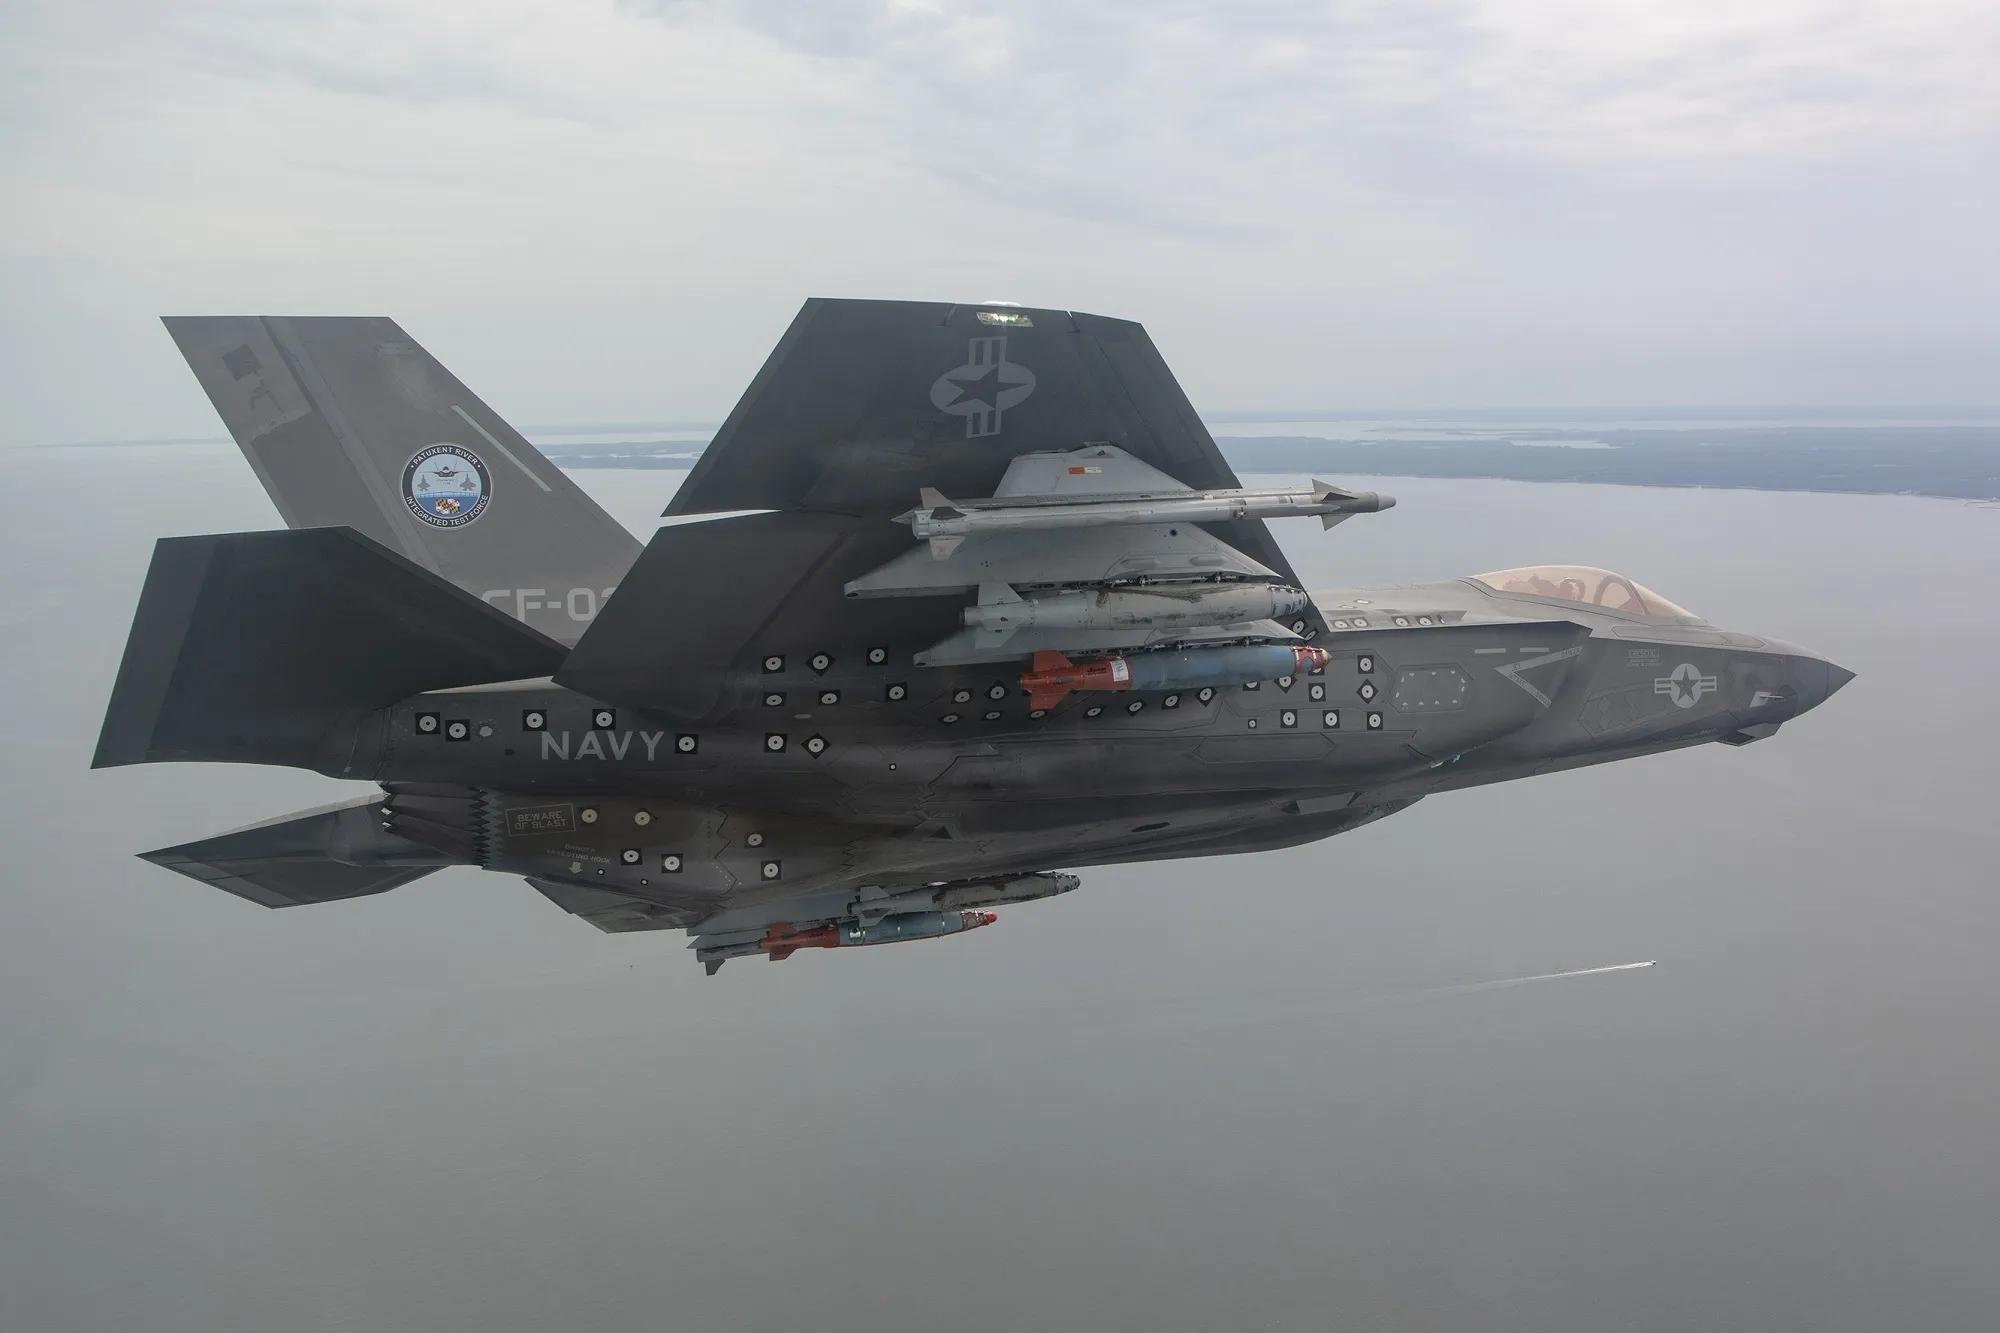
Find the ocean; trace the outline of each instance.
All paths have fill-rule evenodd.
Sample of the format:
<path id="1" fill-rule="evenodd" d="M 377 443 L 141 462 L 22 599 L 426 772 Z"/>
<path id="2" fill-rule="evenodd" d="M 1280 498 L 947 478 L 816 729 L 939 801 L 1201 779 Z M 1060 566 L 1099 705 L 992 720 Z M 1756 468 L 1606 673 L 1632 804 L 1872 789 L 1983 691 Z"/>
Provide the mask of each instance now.
<path id="1" fill-rule="evenodd" d="M 678 934 L 602 936 L 506 877 L 450 870 L 380 898 L 271 913 L 136 860 L 134 854 L 366 790 L 295 771 L 183 765 L 90 772 L 89 755 L 154 538 L 278 525 L 233 447 L 181 444 L 0 453 L 0 697 L 9 709 L 0 828 L 15 860 L 0 882 L 0 1325 L 12 1330 L 243 1330 L 1016 1329 L 1989 1330 L 2000 1313 L 2000 1059 L 1994 754 L 2000 753 L 2000 511 L 1947 499 L 1384 478 L 1400 507 L 1339 526 L 1274 525 L 1310 587 L 1413 581 L 1552 560 L 1613 567 L 1720 624 L 1803 643 L 1860 674 L 1837 698 L 1774 736 L 1442 796 L 1334 841 L 1272 854 L 1086 870 L 1078 893 L 1002 911 L 995 928 L 906 948 L 815 954 L 703 976 Z M 645 533 L 682 474 L 597 467 L 574 475 L 626 523 Z M 1659 966 L 1497 988 L 1477 984 L 1655 959 Z"/>

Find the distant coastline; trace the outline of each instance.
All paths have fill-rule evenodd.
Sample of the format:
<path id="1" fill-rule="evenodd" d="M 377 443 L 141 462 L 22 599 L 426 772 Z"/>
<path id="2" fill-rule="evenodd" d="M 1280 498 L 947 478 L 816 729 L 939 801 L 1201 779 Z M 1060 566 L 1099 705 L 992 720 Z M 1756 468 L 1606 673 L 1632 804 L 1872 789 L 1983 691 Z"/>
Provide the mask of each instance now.
<path id="1" fill-rule="evenodd" d="M 1216 414 L 1205 418 L 1222 451 L 1239 473 L 1316 474 L 1328 478 L 1387 476 L 1926 496 L 1986 502 L 2000 501 L 2000 409 L 1856 410 L 1842 415 L 1799 409 L 1762 409 L 1563 409 L 1415 414 L 1321 413 Z M 690 468 L 718 429 L 712 424 L 681 422 L 529 426 L 525 434 L 563 470 Z M 228 444 L 214 439 L 80 442 L 27 448 L 114 448 Z"/>
<path id="2" fill-rule="evenodd" d="M 2000 499 L 2000 427 L 1742 427 L 1696 431 L 1637 429 L 1539 433 L 1531 440 L 1491 439 L 1367 441 L 1304 437 L 1219 437 L 1219 446 L 1239 471 L 1504 479 L 1524 481 L 1912 495 L 1979 500 Z"/>
<path id="3" fill-rule="evenodd" d="M 1321 473 L 1332 477 L 1397 476 L 1906 495 L 2000 501 L 2000 420 L 1869 421 L 1865 424 L 1824 424 L 1773 411 L 1763 420 L 1745 415 L 1718 421 L 1720 414 L 1670 423 L 1605 413 L 1602 425 L 1575 414 L 1538 414 L 1535 420 L 1358 418 L 1351 420 L 1212 421 L 1219 448 L 1240 473 Z M 564 469 L 690 467 L 706 444 L 705 433 L 679 428 L 673 438 L 581 439 L 536 442 Z"/>

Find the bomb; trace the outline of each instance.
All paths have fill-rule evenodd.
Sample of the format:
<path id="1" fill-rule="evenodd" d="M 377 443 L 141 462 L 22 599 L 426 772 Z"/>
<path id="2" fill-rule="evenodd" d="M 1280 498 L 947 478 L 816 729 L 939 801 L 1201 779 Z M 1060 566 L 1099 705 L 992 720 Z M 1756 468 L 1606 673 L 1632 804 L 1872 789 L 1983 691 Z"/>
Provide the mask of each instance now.
<path id="1" fill-rule="evenodd" d="M 941 937 L 994 924 L 998 919 L 994 912 L 969 910 L 953 912 L 910 912 L 887 916 L 869 924 L 851 919 L 801 931 L 786 923 L 773 924 L 756 946 L 773 961 L 782 961 L 801 948 L 839 948 L 884 944 Z"/>
<path id="2" fill-rule="evenodd" d="M 1297 588 L 1262 583 L 1233 586 L 1156 587 L 1140 590 L 1106 589 L 1061 592 L 1022 598 L 1004 584 L 982 586 L 980 603 L 962 610 L 962 624 L 992 632 L 1008 633 L 1027 628 L 1070 630 L 1112 630 L 1233 624 L 1290 617 L 1309 606 L 1308 594 Z"/>
<path id="3" fill-rule="evenodd" d="M 1077 664 L 1060 652 L 1038 652 L 1020 684 L 1029 694 L 1032 709 L 1051 708 L 1070 693 L 1080 690 L 1172 690 L 1241 684 L 1296 676 L 1323 669 L 1329 656 L 1325 650 L 1312 647 L 1276 645 L 1251 645 L 1118 656 Z"/>

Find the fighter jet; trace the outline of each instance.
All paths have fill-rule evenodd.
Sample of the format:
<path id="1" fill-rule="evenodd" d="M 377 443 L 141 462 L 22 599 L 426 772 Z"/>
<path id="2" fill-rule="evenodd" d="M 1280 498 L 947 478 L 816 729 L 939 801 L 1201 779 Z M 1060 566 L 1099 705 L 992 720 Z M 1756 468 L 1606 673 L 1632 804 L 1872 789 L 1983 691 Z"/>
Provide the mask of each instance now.
<path id="1" fill-rule="evenodd" d="M 166 326 L 285 520 L 285 530 L 162 539 L 156 546 L 95 754 L 96 767 L 171 760 L 276 763 L 373 786 L 357 800 L 144 855 L 267 908 L 368 897 L 458 864 L 518 876 L 561 908 L 606 931 L 681 929 L 711 975 L 727 960 L 930 939 L 994 924 L 993 908 L 1071 891 L 1078 867 L 1260 851 L 1345 833 L 1441 792 L 1703 744 L 1759 741 L 1836 692 L 1852 674 L 1794 644 L 1716 627 L 1630 578 L 1589 566 L 1523 567 L 1437 583 L 1307 592 L 1266 524 L 1316 516 L 1326 528 L 1391 507 L 1391 497 L 1329 485 L 1244 488 L 1139 324 L 1095 315 L 1008 305 L 809 300 L 685 481 L 644 547 L 387 318 L 169 318 Z"/>

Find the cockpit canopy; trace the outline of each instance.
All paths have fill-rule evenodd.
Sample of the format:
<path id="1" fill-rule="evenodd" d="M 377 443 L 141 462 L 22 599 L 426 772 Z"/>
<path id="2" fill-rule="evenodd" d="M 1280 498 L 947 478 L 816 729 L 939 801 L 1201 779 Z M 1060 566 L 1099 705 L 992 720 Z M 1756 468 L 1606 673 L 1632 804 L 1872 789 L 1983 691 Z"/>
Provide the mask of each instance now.
<path id="1" fill-rule="evenodd" d="M 1568 565 L 1546 565 L 1511 569 L 1472 576 L 1473 580 L 1496 592 L 1549 598 L 1599 608 L 1612 612 L 1655 620 L 1696 621 L 1700 618 L 1626 577 L 1600 568 Z"/>

